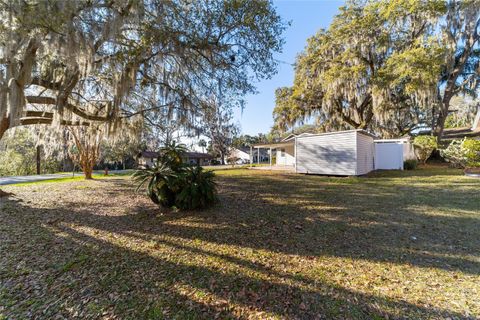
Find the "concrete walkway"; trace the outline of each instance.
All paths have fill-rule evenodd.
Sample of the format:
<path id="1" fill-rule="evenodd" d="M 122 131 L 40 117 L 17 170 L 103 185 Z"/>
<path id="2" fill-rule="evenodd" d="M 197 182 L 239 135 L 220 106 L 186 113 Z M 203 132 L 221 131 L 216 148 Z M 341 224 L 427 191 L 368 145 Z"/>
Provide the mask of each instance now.
<path id="1" fill-rule="evenodd" d="M 256 170 L 267 170 L 280 171 L 291 172 L 295 172 L 295 168 L 293 166 L 283 165 L 275 165 L 271 166 L 265 166 L 249 167 L 249 169 Z"/>
<path id="2" fill-rule="evenodd" d="M 24 183 L 41 181 L 45 180 L 58 179 L 69 178 L 73 177 L 72 172 L 68 173 L 48 174 L 38 175 L 20 176 L 0 177 L 0 185 L 7 185 L 11 184 Z M 110 170 L 109 173 L 113 174 L 118 173 L 116 174 L 127 172 L 130 170 Z M 76 172 L 74 177 L 83 176 L 84 173 Z M 103 174 L 104 171 L 95 171 L 94 174 Z"/>
<path id="3" fill-rule="evenodd" d="M 59 174 L 46 174 L 42 175 L 20 176 L 0 177 L 0 185 L 5 185 L 21 183 L 29 182 L 33 182 L 45 180 L 56 179 L 68 178 L 72 177 L 72 173 L 61 173 Z M 81 175 L 80 174 L 80 173 L 76 173 L 75 176 Z"/>

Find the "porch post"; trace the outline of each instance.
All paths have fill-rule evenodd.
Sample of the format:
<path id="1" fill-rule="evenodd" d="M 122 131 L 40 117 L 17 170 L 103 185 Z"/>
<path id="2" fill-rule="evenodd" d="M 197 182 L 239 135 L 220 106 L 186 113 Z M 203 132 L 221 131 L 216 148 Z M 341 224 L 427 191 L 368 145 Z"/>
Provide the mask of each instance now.
<path id="1" fill-rule="evenodd" d="M 250 146 L 250 167 L 254 166 L 253 165 L 253 148 L 254 147 Z"/>
<path id="2" fill-rule="evenodd" d="M 272 166 L 272 149 L 270 146 L 269 151 L 269 161 L 271 171 L 273 169 Z"/>
<path id="3" fill-rule="evenodd" d="M 260 164 L 260 150 L 259 152 L 260 148 L 257 148 L 257 164 Z"/>

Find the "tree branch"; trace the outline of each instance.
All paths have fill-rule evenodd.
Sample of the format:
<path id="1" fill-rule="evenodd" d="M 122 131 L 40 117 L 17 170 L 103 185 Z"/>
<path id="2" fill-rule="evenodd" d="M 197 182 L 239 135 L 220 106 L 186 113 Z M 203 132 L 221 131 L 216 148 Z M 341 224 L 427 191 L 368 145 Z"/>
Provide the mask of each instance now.
<path id="1" fill-rule="evenodd" d="M 33 117 L 31 118 L 21 118 L 20 121 L 20 125 L 25 126 L 29 125 L 46 124 L 51 125 L 53 121 L 53 119 L 51 118 Z M 91 123 L 80 121 L 70 121 L 62 120 L 59 125 L 66 126 L 89 126 L 90 124 Z"/>
<path id="2" fill-rule="evenodd" d="M 84 119 L 94 121 L 107 121 L 111 120 L 112 116 L 100 116 L 94 115 L 87 113 L 79 108 L 79 107 L 75 105 L 67 102 L 64 106 L 78 116 Z M 26 96 L 28 103 L 37 104 L 57 105 L 57 99 L 50 97 L 30 96 Z"/>
<path id="3" fill-rule="evenodd" d="M 53 113 L 49 112 L 39 111 L 26 111 L 26 113 L 25 118 L 30 117 L 46 118 L 53 119 Z"/>

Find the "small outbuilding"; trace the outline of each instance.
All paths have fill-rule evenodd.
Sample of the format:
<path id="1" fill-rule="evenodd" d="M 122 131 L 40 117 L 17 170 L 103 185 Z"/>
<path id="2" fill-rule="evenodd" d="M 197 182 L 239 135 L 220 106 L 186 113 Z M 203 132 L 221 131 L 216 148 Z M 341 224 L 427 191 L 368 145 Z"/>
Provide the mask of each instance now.
<path id="1" fill-rule="evenodd" d="M 403 169 L 403 161 L 415 158 L 413 147 L 407 139 L 385 140 L 378 140 L 377 137 L 363 130 L 348 130 L 343 131 L 315 134 L 306 133 L 299 135 L 290 135 L 281 141 L 273 144 L 262 144 L 254 146 L 258 154 L 261 148 L 270 149 L 270 153 L 275 155 L 275 163 L 271 163 L 271 169 L 281 168 L 299 173 L 346 176 L 354 176 L 363 175 L 377 169 Z"/>
<path id="2" fill-rule="evenodd" d="M 344 131 L 302 136 L 297 138 L 295 143 L 296 157 L 296 172 L 301 173 L 309 173 L 329 175 L 342 175 L 351 176 L 362 175 L 374 170 L 374 136 L 363 130 L 352 130 L 348 131 Z"/>

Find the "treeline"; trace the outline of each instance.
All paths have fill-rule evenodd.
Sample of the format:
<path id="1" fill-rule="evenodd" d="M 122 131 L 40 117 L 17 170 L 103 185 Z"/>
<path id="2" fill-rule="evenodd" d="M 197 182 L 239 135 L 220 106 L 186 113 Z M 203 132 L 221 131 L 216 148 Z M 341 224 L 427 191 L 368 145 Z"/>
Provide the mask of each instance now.
<path id="1" fill-rule="evenodd" d="M 452 99 L 457 96 L 477 96 L 480 77 L 480 29 L 480 1 L 409 1 L 405 0 L 385 1 L 367 1 L 348 1 L 335 18 L 328 29 L 319 31 L 308 40 L 305 50 L 298 55 L 295 65 L 295 79 L 292 87 L 279 88 L 276 92 L 276 106 L 274 110 L 275 130 L 284 131 L 314 117 L 321 130 L 366 129 L 384 137 L 393 137 L 424 130 L 441 137 L 447 118 L 452 111 Z"/>

